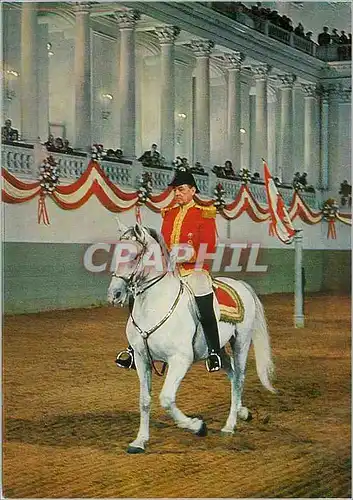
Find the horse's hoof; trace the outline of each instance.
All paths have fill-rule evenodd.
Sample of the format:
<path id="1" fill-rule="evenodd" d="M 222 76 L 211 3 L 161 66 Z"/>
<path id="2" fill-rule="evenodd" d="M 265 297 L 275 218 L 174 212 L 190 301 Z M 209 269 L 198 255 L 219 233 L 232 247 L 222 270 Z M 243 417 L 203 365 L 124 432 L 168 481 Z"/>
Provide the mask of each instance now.
<path id="1" fill-rule="evenodd" d="M 202 424 L 200 428 L 195 434 L 200 437 L 204 437 L 206 436 L 208 432 L 206 423 L 204 422 L 202 422 Z"/>
<path id="2" fill-rule="evenodd" d="M 145 450 L 144 449 L 139 447 L 129 446 L 127 450 L 127 453 L 132 454 L 140 454 L 145 452 Z"/>
<path id="3" fill-rule="evenodd" d="M 250 422 L 253 418 L 252 414 L 249 410 L 248 412 L 248 415 L 245 421 L 248 422 Z"/>
<path id="4" fill-rule="evenodd" d="M 234 430 L 228 430 L 224 428 L 221 430 L 221 434 L 224 436 L 230 436 L 234 435 Z"/>

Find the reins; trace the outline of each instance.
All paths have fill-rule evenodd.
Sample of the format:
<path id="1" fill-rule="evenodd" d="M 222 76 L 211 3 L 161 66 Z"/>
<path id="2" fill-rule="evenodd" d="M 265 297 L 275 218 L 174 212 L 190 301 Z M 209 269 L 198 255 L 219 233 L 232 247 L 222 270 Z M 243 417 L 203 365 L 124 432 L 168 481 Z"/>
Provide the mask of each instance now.
<path id="1" fill-rule="evenodd" d="M 147 341 L 151 334 L 153 333 L 163 325 L 173 313 L 177 305 L 184 290 L 184 285 L 182 281 L 180 281 L 180 285 L 178 293 L 176 298 L 171 308 L 165 316 L 152 328 L 147 331 L 142 330 L 136 322 L 131 312 L 131 320 L 134 326 L 143 338 L 148 356 L 150 362 L 155 372 L 159 376 L 163 376 L 165 372 L 167 364 L 168 363 L 164 362 L 163 363 L 162 369 L 160 373 L 155 366 Z M 147 288 L 149 288 L 158 282 L 160 280 L 156 281 Z M 164 274 L 161 279 L 167 274 Z M 146 289 L 142 290 L 145 291 Z"/>

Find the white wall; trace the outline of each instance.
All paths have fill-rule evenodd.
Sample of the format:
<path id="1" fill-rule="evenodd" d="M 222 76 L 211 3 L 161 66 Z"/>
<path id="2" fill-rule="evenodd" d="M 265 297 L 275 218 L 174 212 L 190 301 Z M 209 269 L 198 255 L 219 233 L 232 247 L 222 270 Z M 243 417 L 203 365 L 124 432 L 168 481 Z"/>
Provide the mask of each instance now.
<path id="1" fill-rule="evenodd" d="M 49 119 L 50 123 L 61 124 L 66 126 L 66 136 L 72 144 L 74 142 L 75 100 L 74 60 L 74 40 L 71 38 L 65 38 L 64 32 L 57 31 L 50 34 L 50 38 L 54 55 L 49 58 Z"/>

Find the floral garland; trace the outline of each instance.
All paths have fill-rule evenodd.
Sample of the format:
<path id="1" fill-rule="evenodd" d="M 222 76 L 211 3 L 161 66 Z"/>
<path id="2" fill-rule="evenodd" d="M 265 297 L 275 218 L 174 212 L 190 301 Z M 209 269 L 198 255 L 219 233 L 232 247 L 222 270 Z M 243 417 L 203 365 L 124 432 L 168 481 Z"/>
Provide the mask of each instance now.
<path id="1" fill-rule="evenodd" d="M 328 231 L 327 236 L 328 238 L 333 237 L 331 238 L 336 239 L 336 234 L 335 221 L 337 217 L 339 208 L 338 204 L 335 199 L 330 198 L 329 199 L 325 201 L 322 207 L 322 213 L 323 217 L 328 223 Z"/>
<path id="2" fill-rule="evenodd" d="M 143 172 L 139 180 L 140 184 L 137 192 L 138 200 L 136 206 L 136 218 L 137 222 L 141 223 L 141 214 L 140 207 L 146 204 L 147 200 L 151 197 L 152 191 L 152 175 L 148 172 Z"/>
<path id="3" fill-rule="evenodd" d="M 44 160 L 39 169 L 40 171 L 39 179 L 42 190 L 47 194 L 51 194 L 56 188 L 59 183 L 60 183 L 59 178 L 59 169 L 55 160 L 53 156 L 49 156 Z"/>
<path id="4" fill-rule="evenodd" d="M 300 179 L 294 178 L 293 181 L 293 187 L 296 192 L 300 192 L 304 190 L 305 186 L 298 180 Z"/>
<path id="5" fill-rule="evenodd" d="M 38 224 L 43 220 L 45 225 L 50 225 L 48 213 L 45 202 L 45 195 L 52 195 L 60 182 L 59 177 L 59 169 L 55 160 L 54 157 L 50 155 L 45 159 L 43 161 L 39 168 L 40 175 L 39 176 L 39 181 L 41 189 L 39 198 L 38 203 Z"/>
<path id="6" fill-rule="evenodd" d="M 215 198 L 214 199 L 214 203 L 213 203 L 216 208 L 218 212 L 222 211 L 226 204 L 224 197 L 225 193 L 225 191 L 222 184 L 218 183 L 215 188 L 214 191 Z"/>
<path id="7" fill-rule="evenodd" d="M 241 182 L 243 185 L 247 185 L 251 180 L 251 176 L 252 178 L 250 171 L 247 169 L 243 168 L 240 170 L 240 174 Z"/>
<path id="8" fill-rule="evenodd" d="M 101 144 L 96 144 L 96 143 L 92 145 L 91 150 L 91 159 L 95 161 L 99 161 L 102 159 L 103 151 L 103 145 Z"/>

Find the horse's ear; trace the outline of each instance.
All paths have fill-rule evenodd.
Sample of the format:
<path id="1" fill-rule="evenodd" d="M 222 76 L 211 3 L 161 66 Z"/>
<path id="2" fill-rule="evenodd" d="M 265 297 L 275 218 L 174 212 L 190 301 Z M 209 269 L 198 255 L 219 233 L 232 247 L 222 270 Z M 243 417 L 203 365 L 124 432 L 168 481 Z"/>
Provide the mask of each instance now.
<path id="1" fill-rule="evenodd" d="M 115 219 L 117 223 L 118 234 L 120 235 L 124 233 L 128 228 L 128 227 L 123 224 L 120 220 L 118 216 L 115 216 Z"/>
<path id="2" fill-rule="evenodd" d="M 141 240 L 144 238 L 144 231 L 143 226 L 138 223 L 136 223 L 134 227 L 134 231 L 135 233 L 137 238 Z"/>

